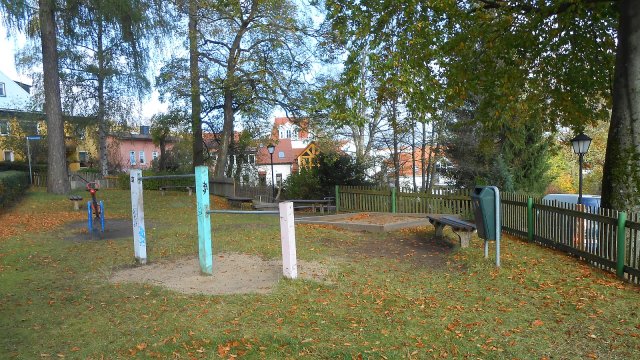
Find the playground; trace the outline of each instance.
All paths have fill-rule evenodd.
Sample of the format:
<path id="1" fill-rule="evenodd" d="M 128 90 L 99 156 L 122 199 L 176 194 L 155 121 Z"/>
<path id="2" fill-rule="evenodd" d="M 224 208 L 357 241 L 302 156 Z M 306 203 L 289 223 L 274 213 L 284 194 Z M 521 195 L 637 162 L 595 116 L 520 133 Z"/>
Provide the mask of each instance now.
<path id="1" fill-rule="evenodd" d="M 635 310 L 640 299 L 640 290 L 565 254 L 504 236 L 501 267 L 483 256 L 482 242 L 474 237 L 469 248 L 461 249 L 448 229 L 444 239 L 434 239 L 432 225 L 382 232 L 355 231 L 326 224 L 295 224 L 298 277 L 290 280 L 283 276 L 281 234 L 278 215 L 212 213 L 210 218 L 213 255 L 213 275 L 202 275 L 200 269 L 195 197 L 183 192 L 144 191 L 147 264 L 138 264 L 134 257 L 130 193 L 122 190 L 100 190 L 97 197 L 104 201 L 105 231 L 92 236 L 86 226 L 86 211 L 75 211 L 68 199 L 32 189 L 23 200 L 0 215 L 0 294 L 0 355 L 10 359 L 55 358 L 99 359 L 104 358 L 408 358 L 633 358 L 640 349 L 640 319 Z M 211 209 L 229 210 L 224 200 L 211 196 Z M 372 216 L 351 214 L 351 221 L 373 222 Z M 382 214 L 376 221 L 393 218 Z"/>

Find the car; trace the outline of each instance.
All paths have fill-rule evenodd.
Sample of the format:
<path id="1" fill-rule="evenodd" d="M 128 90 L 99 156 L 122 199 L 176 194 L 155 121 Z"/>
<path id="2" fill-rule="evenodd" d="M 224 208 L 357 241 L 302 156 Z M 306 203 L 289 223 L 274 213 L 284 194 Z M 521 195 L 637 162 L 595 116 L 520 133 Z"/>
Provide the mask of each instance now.
<path id="1" fill-rule="evenodd" d="M 573 238 L 573 245 L 579 249 L 582 242 L 583 249 L 580 249 L 592 253 L 596 253 L 598 249 L 598 237 L 599 231 L 598 222 L 590 220 L 582 220 L 582 225 L 577 221 L 572 221 L 568 224 L 561 225 L 567 229 L 566 233 L 569 238 Z M 588 195 L 582 194 L 582 203 L 585 207 L 585 211 L 589 213 L 597 213 L 601 205 L 601 195 Z M 542 198 L 543 202 L 549 202 L 553 201 L 570 204 L 578 204 L 578 194 L 547 194 Z M 579 234 L 575 230 L 576 225 L 584 228 L 583 236 Z"/>

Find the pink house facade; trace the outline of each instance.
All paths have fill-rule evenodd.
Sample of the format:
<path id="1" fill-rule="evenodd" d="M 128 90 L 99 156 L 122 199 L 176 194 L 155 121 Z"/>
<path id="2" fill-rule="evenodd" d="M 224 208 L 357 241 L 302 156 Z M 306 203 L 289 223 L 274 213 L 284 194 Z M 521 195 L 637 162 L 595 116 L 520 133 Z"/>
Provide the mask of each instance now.
<path id="1" fill-rule="evenodd" d="M 148 128 L 141 127 L 141 134 L 120 134 L 116 135 L 112 134 L 107 136 L 107 145 L 110 168 L 125 172 L 131 169 L 147 169 L 151 168 L 152 161 L 160 158 L 160 147 L 154 144 L 151 136 L 148 132 Z M 170 150 L 174 144 L 168 143 L 165 150 Z"/>

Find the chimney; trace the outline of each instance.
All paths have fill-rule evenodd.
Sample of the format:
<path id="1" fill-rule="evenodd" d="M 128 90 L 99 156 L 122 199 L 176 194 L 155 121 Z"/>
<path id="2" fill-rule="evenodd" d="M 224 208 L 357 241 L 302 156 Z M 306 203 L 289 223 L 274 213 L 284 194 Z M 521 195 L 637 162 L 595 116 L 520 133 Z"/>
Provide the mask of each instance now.
<path id="1" fill-rule="evenodd" d="M 150 126 L 142 126 L 141 124 L 140 129 L 140 134 L 143 135 L 149 135 L 150 133 Z"/>

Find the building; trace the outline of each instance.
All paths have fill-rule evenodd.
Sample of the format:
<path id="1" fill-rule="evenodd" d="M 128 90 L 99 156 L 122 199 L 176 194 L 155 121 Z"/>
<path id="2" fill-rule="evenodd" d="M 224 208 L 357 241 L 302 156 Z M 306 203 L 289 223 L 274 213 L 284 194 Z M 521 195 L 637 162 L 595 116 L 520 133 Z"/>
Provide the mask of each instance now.
<path id="1" fill-rule="evenodd" d="M 112 133 L 107 136 L 108 161 L 112 170 L 127 172 L 131 169 L 147 169 L 151 168 L 152 162 L 160 157 L 160 147 L 154 143 L 151 135 L 149 126 L 140 126 L 138 133 L 124 132 Z M 170 150 L 176 141 L 171 138 L 167 140 L 166 150 Z"/>
<path id="2" fill-rule="evenodd" d="M 259 182 L 261 184 L 271 184 L 273 180 L 278 188 L 293 173 L 298 171 L 301 167 L 310 165 L 315 157 L 318 153 L 318 149 L 307 129 L 307 125 L 305 121 L 293 121 L 285 116 L 275 118 L 271 134 L 271 143 L 276 146 L 272 155 L 268 151 L 268 144 L 262 144 L 258 147 L 256 155 L 256 164 Z M 273 168 L 271 161 L 273 158 Z"/>
<path id="3" fill-rule="evenodd" d="M 34 113 L 29 111 L 29 106 L 31 99 L 29 92 L 29 86 L 12 80 L 0 71 L 0 149 L 2 152 L 2 157 L 0 160 L 11 162 L 24 159 L 24 154 L 23 147 L 26 147 L 26 135 L 35 135 L 38 121 L 43 119 L 43 114 Z"/>

